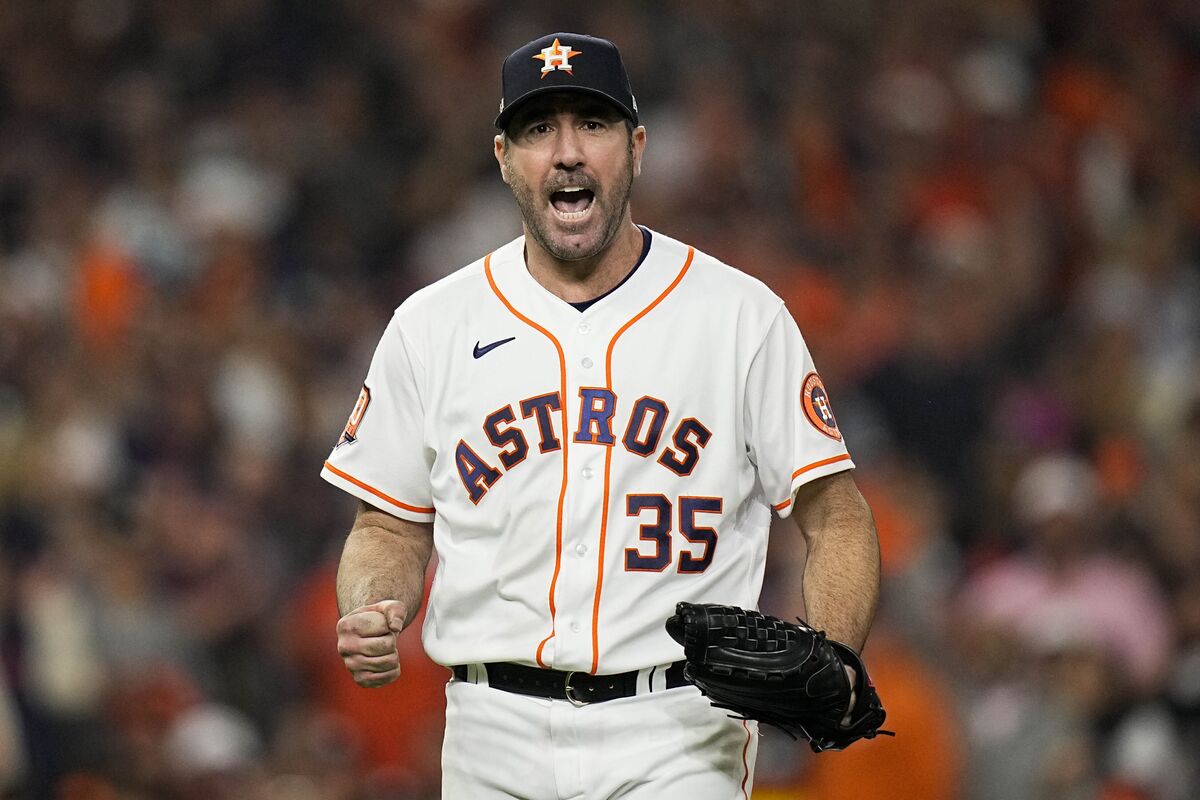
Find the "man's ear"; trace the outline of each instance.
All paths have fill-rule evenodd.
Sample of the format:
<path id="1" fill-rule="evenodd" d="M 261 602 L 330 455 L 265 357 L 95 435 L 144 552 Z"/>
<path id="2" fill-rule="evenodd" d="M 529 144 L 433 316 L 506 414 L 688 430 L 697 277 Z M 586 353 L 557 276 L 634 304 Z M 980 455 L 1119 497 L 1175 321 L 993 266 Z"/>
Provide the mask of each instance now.
<path id="1" fill-rule="evenodd" d="M 638 126 L 632 131 L 633 161 L 633 173 L 635 177 L 640 176 L 641 171 L 642 159 L 647 140 L 646 135 L 646 130 L 644 126 Z"/>
<path id="2" fill-rule="evenodd" d="M 497 134 L 494 138 L 494 154 L 500 169 L 501 177 L 505 184 L 509 184 L 509 180 L 505 156 L 505 152 L 506 142 L 503 134 Z"/>

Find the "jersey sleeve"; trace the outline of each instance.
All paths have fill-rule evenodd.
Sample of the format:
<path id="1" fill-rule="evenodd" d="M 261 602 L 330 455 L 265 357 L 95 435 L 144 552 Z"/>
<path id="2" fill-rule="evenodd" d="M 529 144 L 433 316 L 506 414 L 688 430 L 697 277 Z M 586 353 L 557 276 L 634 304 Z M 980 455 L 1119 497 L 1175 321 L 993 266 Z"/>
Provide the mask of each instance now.
<path id="1" fill-rule="evenodd" d="M 429 463 L 424 444 L 425 413 L 419 390 L 420 362 L 414 357 L 402 332 L 398 317 L 394 315 L 377 347 L 364 384 L 344 429 L 320 473 L 324 479 L 367 503 L 404 519 L 417 522 L 431 522 L 434 517 Z"/>
<path id="2" fill-rule="evenodd" d="M 745 420 L 750 459 L 755 466 L 767 500 L 781 517 L 790 516 L 795 490 L 809 481 L 854 467 L 833 413 L 831 402 L 796 323 L 782 304 L 750 366 L 746 387 Z"/>

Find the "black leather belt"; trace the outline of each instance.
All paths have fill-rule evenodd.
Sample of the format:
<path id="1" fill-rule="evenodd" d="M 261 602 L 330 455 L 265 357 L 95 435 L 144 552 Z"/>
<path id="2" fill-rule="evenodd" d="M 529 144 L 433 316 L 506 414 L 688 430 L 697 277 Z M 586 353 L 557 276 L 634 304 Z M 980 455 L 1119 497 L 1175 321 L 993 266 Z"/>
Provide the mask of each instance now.
<path id="1" fill-rule="evenodd" d="M 513 693 L 554 699 L 567 700 L 576 705 L 583 705 L 631 696 L 638 694 L 638 679 L 641 671 L 632 671 L 616 674 L 592 675 L 588 673 L 544 669 L 506 662 L 485 663 L 488 686 Z M 649 670 L 648 682 L 649 690 L 653 691 L 657 671 L 665 675 L 665 687 L 669 689 L 689 685 L 683 675 L 685 662 L 680 660 L 666 667 L 656 667 Z M 456 679 L 467 680 L 467 665 L 458 665 L 451 668 Z"/>

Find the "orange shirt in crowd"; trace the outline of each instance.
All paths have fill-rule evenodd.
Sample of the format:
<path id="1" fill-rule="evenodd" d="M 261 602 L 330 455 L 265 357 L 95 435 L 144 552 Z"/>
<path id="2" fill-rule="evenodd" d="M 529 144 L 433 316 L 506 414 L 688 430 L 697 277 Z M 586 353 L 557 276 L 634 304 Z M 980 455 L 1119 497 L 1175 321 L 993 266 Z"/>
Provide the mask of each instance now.
<path id="1" fill-rule="evenodd" d="M 338 716 L 359 735 L 366 768 L 404 775 L 408 781 L 424 786 L 440 784 L 440 756 L 445 706 L 444 689 L 450 671 L 427 658 L 419 639 L 424 609 L 398 640 L 402 674 L 396 682 L 382 687 L 367 689 L 355 684 L 337 652 L 335 628 L 339 617 L 336 601 L 336 561 L 328 561 L 316 569 L 300 587 L 293 606 L 288 635 L 290 650 L 315 702 Z"/>
<path id="2" fill-rule="evenodd" d="M 954 800 L 961 796 L 963 754 L 960 742 L 964 739 L 943 682 L 911 654 L 901 642 L 878 630 L 865 648 L 871 675 L 887 711 L 886 729 L 896 732 L 896 737 L 881 736 L 871 740 L 861 740 L 842 752 L 825 752 L 814 757 L 801 783 L 776 797 L 803 798 L 807 800 L 894 800 L 898 798 L 920 798 L 924 800 Z"/>

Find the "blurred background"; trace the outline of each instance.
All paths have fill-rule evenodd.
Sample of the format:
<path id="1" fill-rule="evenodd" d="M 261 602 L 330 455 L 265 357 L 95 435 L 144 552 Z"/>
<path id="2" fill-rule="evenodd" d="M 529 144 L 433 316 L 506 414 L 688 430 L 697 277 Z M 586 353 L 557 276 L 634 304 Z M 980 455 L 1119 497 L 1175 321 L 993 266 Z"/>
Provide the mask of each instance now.
<path id="1" fill-rule="evenodd" d="M 884 598 L 866 654 L 897 734 L 817 758 L 776 731 L 763 735 L 755 798 L 1182 800 L 1200 795 L 1200 5 L 1192 0 L 915 0 L 611 2 L 285 0 L 9 0 L 0 4 L 0 790 L 5 800 L 401 799 L 436 798 L 445 670 L 424 660 L 415 630 L 403 637 L 404 678 L 386 690 L 358 690 L 335 654 L 333 575 L 355 503 L 319 479 L 391 310 L 413 291 L 519 233 L 518 215 L 490 155 L 501 59 L 546 31 L 581 29 L 616 40 L 626 59 L 650 139 L 633 217 L 759 276 L 788 301 L 828 386 L 883 538 Z M 784 526 L 774 535 L 763 609 L 789 617 L 801 612 L 802 540 Z"/>

